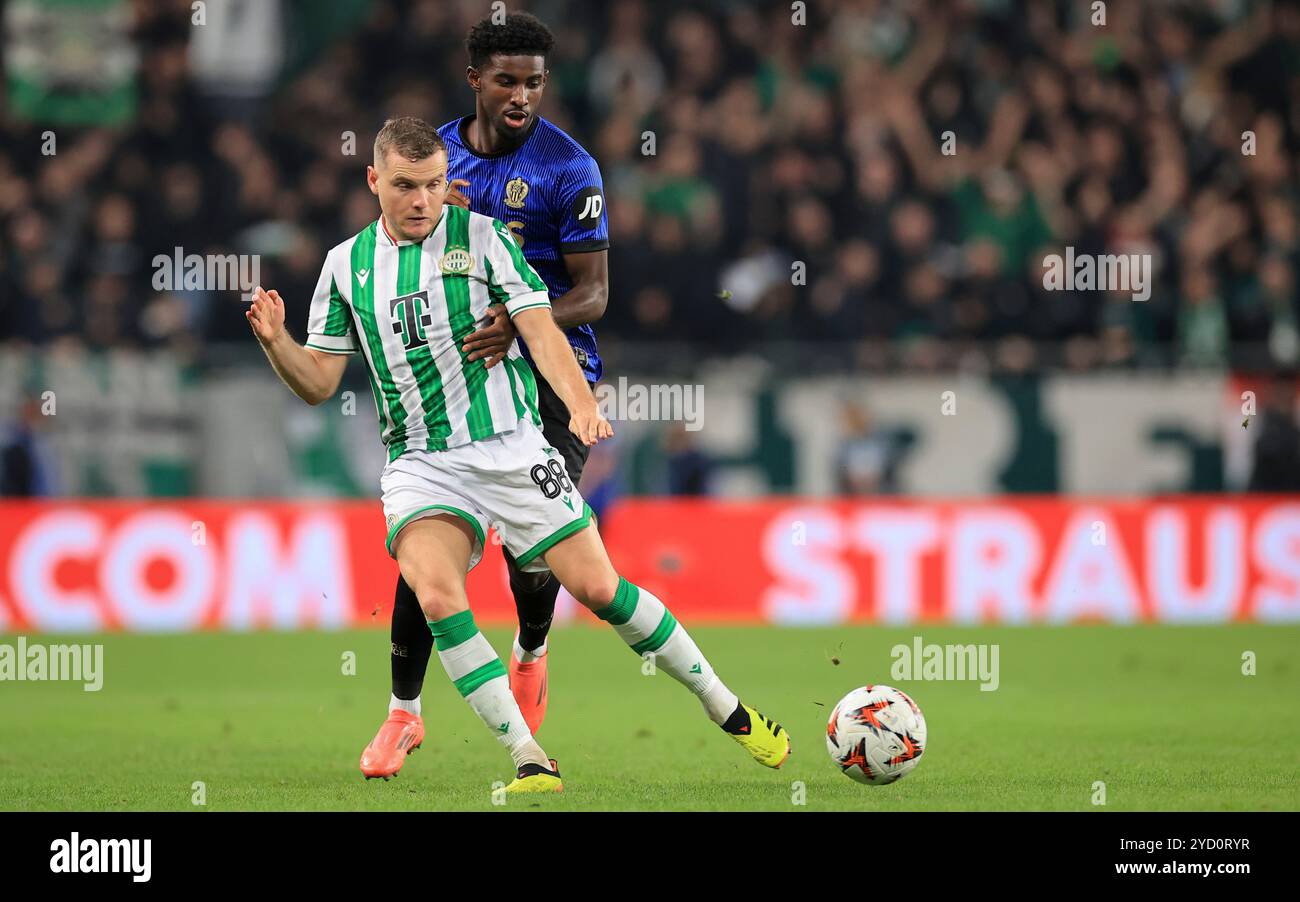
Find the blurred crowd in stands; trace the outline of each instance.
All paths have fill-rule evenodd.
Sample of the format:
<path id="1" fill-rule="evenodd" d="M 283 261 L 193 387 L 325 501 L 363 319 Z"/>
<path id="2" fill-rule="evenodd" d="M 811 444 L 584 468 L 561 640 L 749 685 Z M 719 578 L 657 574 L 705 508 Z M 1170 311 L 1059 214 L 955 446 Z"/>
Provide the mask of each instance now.
<path id="1" fill-rule="evenodd" d="M 1048 364 L 1079 370 L 1149 363 L 1220 367 L 1251 348 L 1250 363 L 1286 367 L 1300 360 L 1296 293 L 1300 251 L 1296 168 L 1300 153 L 1300 5 L 1292 0 L 1096 4 L 999 0 L 809 0 L 803 22 L 790 3 L 719 0 L 518 2 L 545 20 L 558 38 L 541 112 L 586 145 L 603 169 L 610 222 L 611 302 L 597 334 L 617 339 L 689 343 L 704 355 L 745 352 L 792 340 L 845 349 L 856 367 L 937 369 L 983 355 L 985 365 L 1016 372 Z M 363 180 L 374 132 L 387 116 L 418 115 L 438 124 L 473 111 L 463 40 L 469 26 L 492 10 L 478 0 L 373 0 L 304 58 L 294 43 L 320 4 L 275 0 L 258 3 L 260 43 L 200 48 L 188 0 L 130 2 L 138 67 L 137 111 L 124 127 L 58 129 L 58 153 L 40 154 L 46 124 L 4 116 L 0 131 L 0 341 L 80 342 L 92 348 L 165 346 L 196 357 L 213 343 L 249 341 L 237 292 L 155 291 L 153 257 L 173 254 L 260 254 L 262 283 L 280 289 L 297 335 L 326 250 L 374 218 L 378 209 Z M 1151 253 L 1155 278 L 1150 301 L 1134 302 L 1128 292 L 1046 291 L 1042 259 L 1068 246 L 1080 254 Z"/>

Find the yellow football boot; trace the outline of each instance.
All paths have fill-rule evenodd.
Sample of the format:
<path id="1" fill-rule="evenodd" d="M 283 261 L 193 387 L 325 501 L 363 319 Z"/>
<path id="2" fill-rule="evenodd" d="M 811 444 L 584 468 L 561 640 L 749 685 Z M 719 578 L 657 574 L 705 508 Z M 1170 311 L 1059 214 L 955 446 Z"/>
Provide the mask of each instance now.
<path id="1" fill-rule="evenodd" d="M 771 768 L 779 768 L 789 755 L 791 750 L 789 735 L 780 724 L 766 717 L 750 706 L 740 703 L 735 711 L 722 726 L 723 730 L 745 748 L 758 763 Z"/>
<path id="2" fill-rule="evenodd" d="M 528 763 L 519 767 L 516 778 L 504 790 L 509 794 L 561 792 L 563 787 L 556 759 L 549 759 L 550 769 L 538 764 Z"/>

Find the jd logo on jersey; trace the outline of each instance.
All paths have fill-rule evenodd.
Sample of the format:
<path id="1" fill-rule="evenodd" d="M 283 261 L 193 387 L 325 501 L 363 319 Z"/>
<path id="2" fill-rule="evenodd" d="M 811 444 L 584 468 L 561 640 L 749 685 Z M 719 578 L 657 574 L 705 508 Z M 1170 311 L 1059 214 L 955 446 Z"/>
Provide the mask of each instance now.
<path id="1" fill-rule="evenodd" d="M 603 209 L 603 198 L 598 187 L 592 186 L 584 189 L 577 195 L 572 206 L 572 213 L 578 223 L 592 228 L 599 222 Z"/>
<path id="2" fill-rule="evenodd" d="M 409 350 L 427 343 L 426 329 L 432 325 L 432 317 L 429 311 L 428 291 L 421 292 L 392 299 L 390 303 L 390 313 L 392 317 L 393 332 L 402 336 L 404 349 Z"/>
<path id="3" fill-rule="evenodd" d="M 512 209 L 521 209 L 524 205 L 524 201 L 531 187 L 520 176 L 508 181 L 505 187 L 505 204 Z"/>

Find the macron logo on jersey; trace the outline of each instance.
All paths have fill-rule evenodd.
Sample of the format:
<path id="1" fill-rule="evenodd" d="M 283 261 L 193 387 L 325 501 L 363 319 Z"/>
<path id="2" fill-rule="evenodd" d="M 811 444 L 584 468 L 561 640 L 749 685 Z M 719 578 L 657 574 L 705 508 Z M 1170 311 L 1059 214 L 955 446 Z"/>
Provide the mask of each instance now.
<path id="1" fill-rule="evenodd" d="M 370 273 L 370 269 L 363 269 L 355 272 L 356 277 L 361 285 L 364 286 Z"/>

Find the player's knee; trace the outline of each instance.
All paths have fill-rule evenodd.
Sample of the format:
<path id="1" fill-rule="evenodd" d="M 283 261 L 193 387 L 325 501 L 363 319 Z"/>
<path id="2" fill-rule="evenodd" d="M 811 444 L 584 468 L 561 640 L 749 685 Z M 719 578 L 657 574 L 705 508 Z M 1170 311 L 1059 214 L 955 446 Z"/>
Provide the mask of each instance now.
<path id="1" fill-rule="evenodd" d="M 415 593 L 426 619 L 430 621 L 441 620 L 467 608 L 467 601 L 463 588 L 453 582 L 449 582 L 433 578 L 417 579 L 411 586 Z"/>
<path id="2" fill-rule="evenodd" d="M 576 589 L 572 587 L 567 587 L 577 600 L 592 611 L 602 609 L 612 603 L 618 590 L 620 580 L 617 574 L 611 571 L 607 574 L 595 574 L 584 578 Z"/>
<path id="3" fill-rule="evenodd" d="M 512 586 L 524 592 L 529 593 L 535 592 L 541 589 L 551 577 L 550 571 L 546 571 L 527 573 L 512 568 L 510 579 Z"/>

